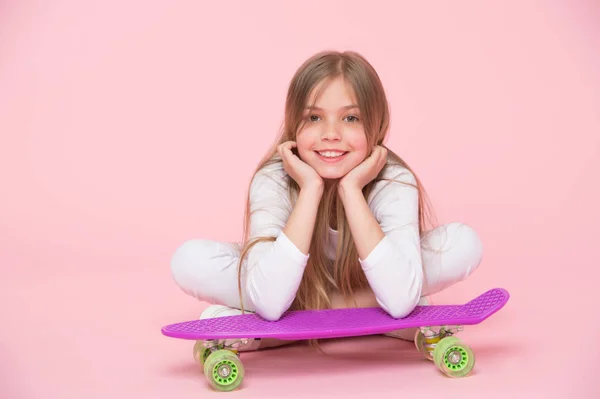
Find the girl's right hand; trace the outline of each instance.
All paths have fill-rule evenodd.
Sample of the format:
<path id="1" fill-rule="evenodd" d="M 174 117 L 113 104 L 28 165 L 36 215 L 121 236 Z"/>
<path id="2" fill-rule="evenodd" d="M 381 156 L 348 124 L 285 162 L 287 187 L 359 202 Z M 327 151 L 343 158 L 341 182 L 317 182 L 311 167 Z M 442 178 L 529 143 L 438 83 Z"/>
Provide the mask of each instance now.
<path id="1" fill-rule="evenodd" d="M 291 149 L 297 147 L 296 141 L 288 141 L 277 146 L 277 151 L 282 159 L 285 171 L 297 182 L 301 189 L 312 186 L 319 187 L 323 186 L 323 181 L 320 175 L 309 165 L 301 160 L 298 156 L 293 153 Z"/>

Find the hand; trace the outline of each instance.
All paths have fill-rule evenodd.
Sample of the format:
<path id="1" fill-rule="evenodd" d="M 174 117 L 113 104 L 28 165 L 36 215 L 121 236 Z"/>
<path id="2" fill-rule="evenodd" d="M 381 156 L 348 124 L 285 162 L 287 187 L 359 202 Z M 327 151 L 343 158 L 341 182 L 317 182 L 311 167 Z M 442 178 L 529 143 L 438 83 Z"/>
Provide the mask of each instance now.
<path id="1" fill-rule="evenodd" d="M 349 172 L 341 179 L 338 187 L 344 189 L 353 189 L 361 190 L 371 181 L 377 177 L 377 176 L 386 164 L 387 160 L 387 149 L 381 146 L 375 146 L 370 156 L 365 159 L 364 161 Z"/>
<path id="2" fill-rule="evenodd" d="M 277 146 L 277 151 L 282 159 L 285 171 L 297 182 L 301 189 L 312 186 L 321 187 L 323 184 L 323 180 L 313 168 L 303 161 L 290 150 L 298 146 L 295 141 L 288 141 Z"/>

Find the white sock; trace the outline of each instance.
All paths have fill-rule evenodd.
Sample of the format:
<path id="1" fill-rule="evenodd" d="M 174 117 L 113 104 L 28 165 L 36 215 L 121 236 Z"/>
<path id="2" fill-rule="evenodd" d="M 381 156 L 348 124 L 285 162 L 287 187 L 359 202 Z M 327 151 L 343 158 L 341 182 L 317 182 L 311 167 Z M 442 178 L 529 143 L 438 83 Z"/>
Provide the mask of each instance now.
<path id="1" fill-rule="evenodd" d="M 243 312 L 239 309 L 232 308 L 222 305 L 210 305 L 200 314 L 200 319 L 205 319 L 228 316 L 241 315 Z"/>

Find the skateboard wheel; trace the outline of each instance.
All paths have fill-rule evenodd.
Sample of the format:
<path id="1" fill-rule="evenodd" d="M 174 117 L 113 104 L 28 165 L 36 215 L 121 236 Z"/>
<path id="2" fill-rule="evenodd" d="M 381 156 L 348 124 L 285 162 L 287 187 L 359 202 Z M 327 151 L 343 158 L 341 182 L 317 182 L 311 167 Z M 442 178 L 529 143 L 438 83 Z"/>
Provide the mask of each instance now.
<path id="1" fill-rule="evenodd" d="M 245 373 L 244 367 L 239 357 L 231 351 L 225 349 L 221 349 L 209 354 L 204 364 L 204 373 L 209 383 L 215 390 L 222 391 L 231 391 L 240 386 L 244 377 Z"/>
<path id="2" fill-rule="evenodd" d="M 426 347 L 425 346 L 426 340 L 424 335 L 419 328 L 416 332 L 415 335 L 414 342 L 417 349 L 427 360 L 433 361 L 433 356 L 432 352 L 428 351 Z"/>
<path id="3" fill-rule="evenodd" d="M 195 343 L 193 350 L 193 352 L 194 360 L 202 366 L 202 370 L 206 359 L 210 354 L 211 353 L 209 349 L 205 347 L 203 341 L 199 340 Z"/>
<path id="4" fill-rule="evenodd" d="M 436 346 L 433 355 L 436 366 L 446 375 L 454 378 L 463 377 L 469 374 L 473 369 L 475 361 L 475 357 L 473 352 L 469 346 L 460 341 L 457 337 L 450 336 L 441 340 Z"/>

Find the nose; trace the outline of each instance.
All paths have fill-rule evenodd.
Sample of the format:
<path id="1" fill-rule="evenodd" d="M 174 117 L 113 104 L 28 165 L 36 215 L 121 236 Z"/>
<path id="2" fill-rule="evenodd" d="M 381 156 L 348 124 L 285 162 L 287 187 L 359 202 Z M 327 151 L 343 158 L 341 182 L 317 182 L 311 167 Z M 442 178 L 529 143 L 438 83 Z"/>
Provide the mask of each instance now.
<path id="1" fill-rule="evenodd" d="M 322 133 L 322 140 L 327 141 L 338 141 L 342 138 L 335 123 L 329 123 L 331 124 L 327 124 Z"/>

